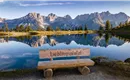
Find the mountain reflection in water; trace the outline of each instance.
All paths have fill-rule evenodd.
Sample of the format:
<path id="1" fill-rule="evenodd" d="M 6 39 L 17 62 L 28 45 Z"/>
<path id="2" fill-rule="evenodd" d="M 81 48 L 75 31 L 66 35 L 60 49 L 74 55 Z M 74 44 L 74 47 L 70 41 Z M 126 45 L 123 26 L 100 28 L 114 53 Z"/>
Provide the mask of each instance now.
<path id="1" fill-rule="evenodd" d="M 87 45 L 96 46 L 107 47 L 107 46 L 112 44 L 115 45 L 119 46 L 125 43 L 125 41 L 123 40 L 121 40 L 116 37 L 109 37 L 107 40 L 107 37 L 104 33 L 102 36 L 98 36 L 98 34 L 87 34 L 89 35 L 85 34 L 78 34 L 76 35 L 66 35 L 58 36 L 60 35 L 46 36 L 28 36 L 14 37 L 6 38 L 8 37 L 4 38 L 0 38 L 0 43 L 11 41 L 21 42 L 27 44 L 32 47 L 39 47 L 47 43 L 52 46 L 56 45 L 58 43 L 66 43 L 67 45 L 71 43 L 71 41 L 74 41 L 78 44 Z"/>
<path id="2" fill-rule="evenodd" d="M 91 53 L 90 57 L 99 56 L 103 56 L 108 57 L 113 59 L 124 60 L 130 57 L 130 51 L 129 46 L 130 48 L 130 42 L 129 44 L 130 39 L 123 38 L 118 36 L 113 36 L 109 34 L 80 34 L 75 35 L 62 35 L 44 36 L 32 36 L 14 37 L 6 37 L 0 38 L 0 70 L 20 69 L 29 68 L 35 68 L 37 67 L 37 63 L 39 59 L 39 50 L 42 49 L 61 49 L 80 48 L 90 48 L 90 53 Z"/>

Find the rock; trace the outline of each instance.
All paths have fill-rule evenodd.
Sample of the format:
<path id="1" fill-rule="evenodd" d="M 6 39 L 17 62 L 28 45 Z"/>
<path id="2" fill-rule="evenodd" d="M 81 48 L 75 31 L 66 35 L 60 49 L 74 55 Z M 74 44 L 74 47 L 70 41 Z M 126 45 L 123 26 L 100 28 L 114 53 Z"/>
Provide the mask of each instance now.
<path id="1" fill-rule="evenodd" d="M 130 63 L 130 58 L 127 58 L 124 62 Z"/>
<path id="2" fill-rule="evenodd" d="M 58 26 L 62 28 L 68 29 L 73 27 L 77 27 L 81 25 L 83 26 L 87 24 L 88 25 L 88 29 L 94 29 L 98 30 L 100 25 L 105 26 L 105 24 L 106 20 L 110 20 L 112 25 L 115 26 L 119 25 L 120 22 L 124 23 L 126 21 L 130 21 L 130 17 L 124 13 L 122 12 L 116 14 L 111 14 L 109 11 L 100 13 L 97 12 L 89 14 L 83 14 L 79 15 L 73 19 L 72 19 L 70 15 L 67 15 L 63 17 L 58 16 L 52 13 L 47 16 L 43 16 L 38 13 L 30 13 L 27 15 L 23 17 L 15 19 L 12 19 L 12 20 L 0 18 L 0 26 L 3 26 L 3 22 L 9 23 L 8 24 L 8 25 L 10 29 L 16 27 L 16 25 L 21 25 L 19 24 L 26 25 L 31 25 L 31 26 L 35 31 L 37 28 L 37 27 L 45 29 L 45 28 L 50 25 L 54 28 L 52 29 L 55 29 L 57 25 Z"/>
<path id="3" fill-rule="evenodd" d="M 97 64 L 101 63 L 102 62 L 106 62 L 104 61 L 108 62 L 108 58 L 106 57 L 93 57 L 92 60 Z"/>
<path id="4" fill-rule="evenodd" d="M 129 61 L 130 63 L 130 58 L 126 59 L 125 62 L 118 60 L 112 60 L 105 57 L 96 57 L 91 59 L 97 64 L 95 65 L 105 66 L 115 70 L 119 70 L 124 71 L 130 73 L 130 65 Z M 126 62 L 127 62 L 127 63 L 126 64 Z"/>

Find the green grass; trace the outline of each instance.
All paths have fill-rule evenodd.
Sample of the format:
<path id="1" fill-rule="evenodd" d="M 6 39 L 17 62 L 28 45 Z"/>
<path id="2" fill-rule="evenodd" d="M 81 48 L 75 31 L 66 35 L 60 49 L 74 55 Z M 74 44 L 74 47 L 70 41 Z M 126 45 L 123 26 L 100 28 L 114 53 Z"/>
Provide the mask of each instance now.
<path id="1" fill-rule="evenodd" d="M 34 35 L 60 35 L 73 34 L 87 34 L 96 33 L 96 31 L 91 30 L 85 31 L 79 30 L 81 31 L 37 31 L 23 32 L 0 32 L 0 36 L 9 36 L 14 37 L 21 36 Z"/>

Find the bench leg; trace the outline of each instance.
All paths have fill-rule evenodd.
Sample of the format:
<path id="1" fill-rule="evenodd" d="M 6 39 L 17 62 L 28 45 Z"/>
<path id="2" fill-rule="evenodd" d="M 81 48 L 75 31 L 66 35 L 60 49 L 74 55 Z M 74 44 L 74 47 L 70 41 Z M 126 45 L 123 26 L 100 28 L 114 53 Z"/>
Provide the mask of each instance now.
<path id="1" fill-rule="evenodd" d="M 90 70 L 87 66 L 83 66 L 85 67 L 78 67 L 79 72 L 83 75 L 85 75 L 89 74 Z"/>
<path id="2" fill-rule="evenodd" d="M 53 70 L 51 69 L 48 69 L 44 70 L 44 76 L 45 78 L 49 78 L 53 76 Z"/>

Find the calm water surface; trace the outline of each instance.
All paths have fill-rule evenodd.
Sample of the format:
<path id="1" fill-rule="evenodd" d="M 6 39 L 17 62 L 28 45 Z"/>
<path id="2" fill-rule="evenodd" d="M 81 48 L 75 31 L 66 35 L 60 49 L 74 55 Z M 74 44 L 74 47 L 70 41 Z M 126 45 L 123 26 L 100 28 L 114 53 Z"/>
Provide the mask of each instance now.
<path id="1" fill-rule="evenodd" d="M 26 37 L 6 38 L 0 38 L 0 71 L 6 70 L 31 68 L 35 68 L 37 67 L 37 63 L 39 60 L 39 50 L 42 49 L 62 49 L 79 48 L 90 48 L 91 54 L 89 57 L 99 56 L 103 56 L 108 57 L 112 59 L 122 60 L 123 61 L 128 58 L 130 57 L 130 43 L 127 41 L 125 41 L 116 37 L 107 35 L 104 34 L 99 36 L 98 34 L 84 34 L 82 35 L 69 35 L 55 36 L 57 35 L 51 36 L 32 36 Z"/>

